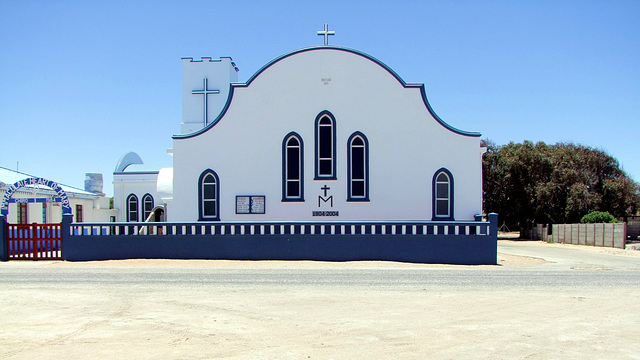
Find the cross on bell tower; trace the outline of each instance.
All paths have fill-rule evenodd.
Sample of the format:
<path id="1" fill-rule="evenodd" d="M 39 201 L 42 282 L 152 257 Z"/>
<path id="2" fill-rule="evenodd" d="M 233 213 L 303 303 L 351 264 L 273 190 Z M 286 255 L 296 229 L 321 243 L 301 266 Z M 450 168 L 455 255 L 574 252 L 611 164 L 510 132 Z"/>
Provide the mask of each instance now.
<path id="1" fill-rule="evenodd" d="M 324 30 L 322 31 L 317 31 L 317 35 L 320 36 L 324 36 L 324 44 L 325 46 L 328 45 L 328 36 L 332 36 L 335 35 L 335 31 L 329 31 L 328 28 L 328 24 L 324 24 Z"/>
<path id="2" fill-rule="evenodd" d="M 192 90 L 192 94 L 199 95 L 204 95 L 204 126 L 208 126 L 208 95 L 213 94 L 219 94 L 220 92 L 221 91 L 217 90 L 208 89 L 208 79 L 205 77 L 203 81 L 203 89 L 201 90 Z"/>

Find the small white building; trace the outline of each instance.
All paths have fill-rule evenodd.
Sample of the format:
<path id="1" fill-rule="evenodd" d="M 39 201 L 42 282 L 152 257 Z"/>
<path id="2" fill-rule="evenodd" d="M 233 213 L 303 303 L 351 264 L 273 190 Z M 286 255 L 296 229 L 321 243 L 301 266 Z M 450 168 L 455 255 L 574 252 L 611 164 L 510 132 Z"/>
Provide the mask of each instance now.
<path id="1" fill-rule="evenodd" d="M 34 176 L 0 167 L 0 199 L 7 203 L 7 208 L 2 211 L 6 213 L 6 221 L 11 224 L 36 224 L 60 223 L 62 219 L 62 208 L 59 193 L 46 186 L 38 185 L 31 185 L 10 189 L 15 184 L 29 178 L 34 178 Z M 102 191 L 102 174 L 86 173 L 84 190 L 65 185 L 59 184 L 66 194 L 73 217 L 73 222 L 107 222 L 116 220 L 117 211 L 110 208 L 110 200 Z M 11 196 L 4 196 L 10 191 Z"/>
<path id="2" fill-rule="evenodd" d="M 319 46 L 297 50 L 279 57 L 264 66 L 244 83 L 237 83 L 237 68 L 231 58 L 211 59 L 183 58 L 183 116 L 180 134 L 173 136 L 173 168 L 155 172 L 125 171 L 131 165 L 142 162 L 137 155 L 125 155 L 114 171 L 114 205 L 120 211 L 120 221 L 143 221 L 157 204 L 163 206 L 168 221 L 283 221 L 474 220 L 474 215 L 482 213 L 482 149 L 479 133 L 459 130 L 449 125 L 437 116 L 427 100 L 424 85 L 407 83 L 387 65 L 369 55 L 353 49 L 331 46 Z"/>
<path id="3" fill-rule="evenodd" d="M 172 183 L 171 168 L 158 170 L 150 170 L 145 168 L 142 160 L 136 152 L 129 152 L 122 156 L 113 174 L 114 195 L 113 200 L 114 208 L 120 210 L 116 221 L 123 222 L 142 222 L 146 221 L 157 222 L 166 221 L 165 212 L 166 204 L 170 201 L 170 197 L 164 196 L 167 190 L 163 190 L 163 183 Z"/>

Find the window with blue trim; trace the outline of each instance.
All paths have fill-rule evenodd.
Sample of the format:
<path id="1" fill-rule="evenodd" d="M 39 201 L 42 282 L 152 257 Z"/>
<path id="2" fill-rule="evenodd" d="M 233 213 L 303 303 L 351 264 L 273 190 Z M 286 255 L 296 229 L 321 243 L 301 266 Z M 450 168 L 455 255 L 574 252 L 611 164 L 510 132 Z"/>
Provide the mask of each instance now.
<path id="1" fill-rule="evenodd" d="M 147 219 L 150 215 L 153 209 L 154 205 L 154 200 L 151 194 L 145 194 L 142 201 L 143 207 L 143 221 L 146 221 Z"/>
<path id="2" fill-rule="evenodd" d="M 433 214 L 433 220 L 453 220 L 453 177 L 449 171 L 445 168 L 438 170 L 434 176 L 432 184 L 433 192 L 433 204 L 432 208 Z"/>
<path id="3" fill-rule="evenodd" d="M 315 179 L 323 179 L 336 180 L 336 163 L 335 159 L 336 149 L 336 128 L 335 119 L 331 113 L 327 111 L 324 111 L 316 117 L 315 132 L 315 155 L 316 159 L 315 168 Z"/>
<path id="4" fill-rule="evenodd" d="M 200 220 L 216 221 L 220 220 L 219 209 L 219 179 L 216 173 L 211 170 L 207 170 L 201 174 L 199 181 L 199 216 Z"/>
<path id="5" fill-rule="evenodd" d="M 292 132 L 285 137 L 283 143 L 283 192 L 282 201 L 304 201 L 303 174 L 303 143 L 301 137 L 297 134 Z"/>
<path id="6" fill-rule="evenodd" d="M 127 222 L 137 222 L 138 220 L 138 199 L 136 195 L 134 194 L 130 194 L 127 199 Z"/>
<path id="7" fill-rule="evenodd" d="M 368 141 L 365 135 L 359 132 L 352 134 L 348 141 L 348 149 L 347 153 L 348 159 L 348 181 L 347 185 L 348 189 L 348 196 L 347 201 L 369 201 L 369 181 L 368 176 L 369 172 L 368 145 Z"/>

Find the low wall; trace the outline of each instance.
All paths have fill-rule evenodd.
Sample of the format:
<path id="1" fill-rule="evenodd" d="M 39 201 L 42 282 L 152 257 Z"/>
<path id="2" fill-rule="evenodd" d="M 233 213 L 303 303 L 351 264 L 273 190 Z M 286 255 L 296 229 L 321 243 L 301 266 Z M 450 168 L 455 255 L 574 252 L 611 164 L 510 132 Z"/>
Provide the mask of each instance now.
<path id="1" fill-rule="evenodd" d="M 63 219 L 62 256 L 64 260 L 79 261 L 141 258 L 150 259 L 204 259 L 255 260 L 388 261 L 477 265 L 484 264 L 497 265 L 497 214 L 489 214 L 489 222 L 393 222 L 269 223 L 158 223 L 151 225 L 147 223 L 115 223 L 71 224 L 69 217 Z"/>
<path id="2" fill-rule="evenodd" d="M 628 239 L 633 240 L 640 240 L 640 220 L 636 217 L 633 218 L 635 219 L 629 219 L 627 223 L 626 234 Z"/>
<path id="3" fill-rule="evenodd" d="M 533 240 L 552 241 L 552 235 L 551 233 L 552 229 L 552 225 L 548 224 L 537 224 L 531 230 L 527 231 L 525 238 Z"/>
<path id="4" fill-rule="evenodd" d="M 0 260 L 3 261 L 7 261 L 8 259 L 8 248 L 7 233 L 6 216 L 0 214 Z"/>
<path id="5" fill-rule="evenodd" d="M 552 235 L 550 240 L 559 243 L 605 247 L 611 247 L 624 249 L 626 241 L 626 223 L 602 223 L 600 224 L 556 224 L 552 225 Z"/>
<path id="6" fill-rule="evenodd" d="M 477 264 L 496 264 L 497 243 L 488 236 L 472 235 L 461 237 L 441 235 L 420 237 L 412 235 L 395 235 L 391 236 L 373 235 L 270 235 L 266 238 L 249 235 L 170 235 L 159 237 L 144 235 L 98 236 L 89 235 L 85 236 L 72 236 L 64 241 L 63 259 L 75 261 L 140 258 L 175 259 L 273 260 L 359 261 L 358 260 L 411 262 L 422 263 Z"/>

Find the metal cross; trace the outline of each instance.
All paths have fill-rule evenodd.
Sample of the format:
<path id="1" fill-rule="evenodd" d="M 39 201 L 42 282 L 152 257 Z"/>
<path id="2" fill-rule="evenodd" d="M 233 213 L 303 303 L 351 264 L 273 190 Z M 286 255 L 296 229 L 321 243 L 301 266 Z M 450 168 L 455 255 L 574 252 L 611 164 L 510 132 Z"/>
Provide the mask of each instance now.
<path id="1" fill-rule="evenodd" d="M 214 90 L 208 89 L 208 80 L 205 76 L 203 83 L 203 90 L 192 90 L 192 94 L 199 95 L 204 95 L 204 126 L 208 125 L 208 95 L 211 94 L 218 94 L 221 92 L 218 90 Z"/>
<path id="2" fill-rule="evenodd" d="M 324 44 L 325 46 L 328 45 L 328 36 L 332 36 L 335 35 L 335 31 L 329 31 L 328 28 L 328 24 L 324 24 L 324 31 L 317 31 L 317 35 L 320 36 L 324 36 Z"/>

